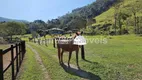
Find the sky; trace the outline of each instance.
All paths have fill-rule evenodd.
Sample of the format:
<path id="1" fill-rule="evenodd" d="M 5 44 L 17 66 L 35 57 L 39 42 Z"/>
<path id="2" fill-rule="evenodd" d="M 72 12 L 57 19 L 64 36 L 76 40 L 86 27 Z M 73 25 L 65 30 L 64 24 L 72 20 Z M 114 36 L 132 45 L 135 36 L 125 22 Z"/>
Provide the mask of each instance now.
<path id="1" fill-rule="evenodd" d="M 72 11 L 72 10 L 77 8 L 80 7 L 87 5 L 95 1 L 96 0 L 0 0 L 0 17 L 3 17 L 13 19 L 25 20 L 29 21 L 33 21 L 39 19 L 46 21 L 49 20 L 54 19 L 67 13 Z"/>

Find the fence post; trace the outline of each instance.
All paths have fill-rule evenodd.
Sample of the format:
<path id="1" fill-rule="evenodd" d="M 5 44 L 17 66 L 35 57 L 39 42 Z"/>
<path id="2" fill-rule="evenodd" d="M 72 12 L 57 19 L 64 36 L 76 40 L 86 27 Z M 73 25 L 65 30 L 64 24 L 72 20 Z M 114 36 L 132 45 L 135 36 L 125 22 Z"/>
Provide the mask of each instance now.
<path id="1" fill-rule="evenodd" d="M 81 56 L 84 61 L 85 59 L 85 54 L 84 49 L 84 45 L 82 45 L 81 48 Z"/>
<path id="2" fill-rule="evenodd" d="M 19 56 L 19 68 L 21 64 L 21 43 L 19 43 L 19 54 L 18 52 Z"/>
<path id="3" fill-rule="evenodd" d="M 26 44 L 24 40 L 24 55 L 26 51 Z"/>
<path id="4" fill-rule="evenodd" d="M 21 54 L 22 52 L 21 57 L 22 55 L 22 59 L 21 62 L 23 59 L 24 49 L 23 40 L 21 43 Z"/>
<path id="5" fill-rule="evenodd" d="M 19 64 L 18 59 L 18 44 L 16 44 L 16 58 L 17 56 L 16 61 L 16 75 L 19 71 L 19 66 L 18 62 Z"/>
<path id="6" fill-rule="evenodd" d="M 11 66 L 12 72 L 12 80 L 14 80 L 15 79 L 14 74 L 14 49 L 12 44 L 11 47 L 11 58 L 12 68 Z"/>
<path id="7" fill-rule="evenodd" d="M 44 45 L 44 40 L 42 40 L 42 44 Z"/>
<path id="8" fill-rule="evenodd" d="M 45 46 L 47 46 L 47 39 L 45 39 Z"/>
<path id="9" fill-rule="evenodd" d="M 0 80 L 4 80 L 3 71 L 3 51 L 4 50 L 0 49 Z"/>
<path id="10" fill-rule="evenodd" d="M 55 49 L 55 38 L 53 38 L 53 46 Z"/>
<path id="11" fill-rule="evenodd" d="M 22 61 L 24 59 L 25 49 L 25 41 L 23 41 L 22 44 Z"/>

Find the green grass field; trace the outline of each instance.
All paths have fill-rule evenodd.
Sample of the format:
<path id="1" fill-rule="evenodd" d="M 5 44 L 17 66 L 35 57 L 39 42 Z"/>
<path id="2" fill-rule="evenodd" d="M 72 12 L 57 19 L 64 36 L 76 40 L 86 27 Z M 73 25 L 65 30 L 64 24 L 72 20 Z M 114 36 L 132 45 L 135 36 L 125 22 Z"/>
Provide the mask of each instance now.
<path id="1" fill-rule="evenodd" d="M 35 54 L 28 48 L 27 49 L 27 54 L 25 56 L 24 61 L 21 66 L 22 66 L 20 70 L 20 72 L 18 76 L 17 80 L 44 80 L 42 73 L 42 70 L 40 68 L 38 63 L 35 58 Z"/>
<path id="2" fill-rule="evenodd" d="M 133 35 L 125 35 L 123 36 L 102 36 L 104 37 L 98 36 L 86 36 L 87 39 L 95 39 L 93 40 L 99 39 L 100 41 L 104 39 L 102 38 L 106 38 L 107 42 L 106 44 L 101 43 L 96 43 L 97 41 L 92 42 L 91 44 L 89 41 L 87 45 L 85 45 L 85 49 L 86 61 L 82 60 L 80 55 L 79 58 L 79 63 L 81 70 L 82 74 L 85 74 L 85 76 L 81 76 L 75 73 L 74 71 L 79 71 L 73 68 L 73 72 L 72 70 L 64 70 L 64 68 L 63 67 L 59 65 L 57 55 L 57 49 L 53 48 L 52 44 L 48 44 L 48 47 L 44 45 L 39 45 L 34 43 L 28 42 L 27 44 L 31 45 L 40 55 L 41 58 L 48 72 L 51 79 L 54 80 L 82 80 L 86 79 L 93 80 L 141 80 L 142 78 L 142 37 L 137 36 Z M 30 75 L 28 74 L 35 76 L 37 75 L 33 73 L 36 71 L 38 75 L 38 71 L 34 70 L 33 71 L 34 67 L 31 67 L 35 64 L 31 53 L 28 48 L 27 57 L 25 61 L 24 66 L 30 66 L 30 69 L 25 69 L 23 73 L 20 74 L 23 76 L 27 76 L 23 78 L 26 80 L 32 79 L 34 80 L 38 80 L 37 77 L 28 76 Z M 76 66 L 76 61 L 74 52 L 72 55 L 71 64 Z M 68 57 L 68 53 L 64 53 L 64 62 L 67 63 Z M 32 61 L 34 62 L 29 65 L 28 61 Z M 34 65 L 36 66 L 38 66 L 38 65 Z"/>

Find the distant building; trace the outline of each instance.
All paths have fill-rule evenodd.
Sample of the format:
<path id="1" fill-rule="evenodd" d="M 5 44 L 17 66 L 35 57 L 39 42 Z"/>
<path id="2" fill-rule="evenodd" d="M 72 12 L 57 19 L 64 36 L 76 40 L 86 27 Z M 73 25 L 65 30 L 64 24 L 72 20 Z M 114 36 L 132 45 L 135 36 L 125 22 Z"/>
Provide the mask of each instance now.
<path id="1" fill-rule="evenodd" d="M 48 30 L 49 32 L 49 34 L 64 34 L 64 30 L 59 28 L 53 28 Z"/>

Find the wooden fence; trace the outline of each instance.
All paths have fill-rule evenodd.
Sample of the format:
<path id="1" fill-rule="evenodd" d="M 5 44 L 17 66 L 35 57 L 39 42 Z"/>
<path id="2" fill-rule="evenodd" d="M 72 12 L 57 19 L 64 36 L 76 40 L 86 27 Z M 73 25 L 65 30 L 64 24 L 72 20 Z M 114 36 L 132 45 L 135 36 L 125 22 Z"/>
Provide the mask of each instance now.
<path id="1" fill-rule="evenodd" d="M 31 40 L 29 39 L 30 42 L 32 42 L 36 43 L 40 45 L 43 45 L 48 46 L 48 44 L 53 43 L 53 39 L 52 38 L 48 39 L 42 39 L 44 40 L 38 39 L 34 40 L 32 37 Z"/>
<path id="2" fill-rule="evenodd" d="M 11 66 L 11 71 L 12 71 L 11 75 L 11 79 L 14 80 L 16 79 L 17 74 L 19 71 L 19 69 L 23 60 L 25 52 L 26 52 L 26 51 L 25 47 L 26 49 L 25 41 L 21 41 L 20 43 L 13 45 L 11 45 L 11 47 L 5 50 L 0 49 L 0 80 L 4 80 L 4 74 Z M 8 54 L 9 51 L 11 54 L 11 61 L 9 65 L 4 69 L 3 66 L 4 65 L 3 60 L 3 56 L 4 54 Z M 14 51 L 15 53 L 16 56 L 14 56 Z"/>
<path id="3" fill-rule="evenodd" d="M 34 43 L 38 43 L 39 45 L 43 44 L 41 45 L 46 45 L 46 46 L 50 43 L 52 43 L 54 48 L 56 48 L 56 38 L 49 38 L 51 39 L 40 40 L 40 39 L 37 41 L 33 41 Z M 82 45 L 81 48 L 81 57 L 84 61 L 85 60 L 85 56 L 84 45 Z"/>

